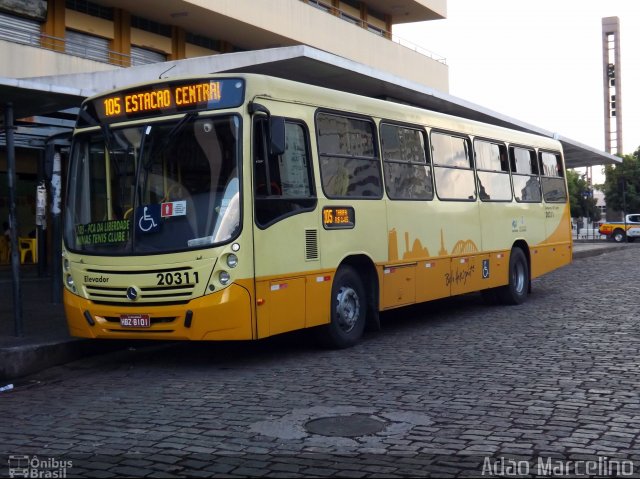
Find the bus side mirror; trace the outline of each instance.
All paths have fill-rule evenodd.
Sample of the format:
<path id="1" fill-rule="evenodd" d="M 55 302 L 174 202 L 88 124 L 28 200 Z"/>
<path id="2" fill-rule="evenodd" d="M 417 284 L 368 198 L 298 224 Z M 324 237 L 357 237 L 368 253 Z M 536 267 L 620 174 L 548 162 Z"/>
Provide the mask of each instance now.
<path id="1" fill-rule="evenodd" d="M 270 147 L 270 155 L 282 155 L 285 151 L 285 122 L 284 117 L 274 116 L 269 116 Z"/>

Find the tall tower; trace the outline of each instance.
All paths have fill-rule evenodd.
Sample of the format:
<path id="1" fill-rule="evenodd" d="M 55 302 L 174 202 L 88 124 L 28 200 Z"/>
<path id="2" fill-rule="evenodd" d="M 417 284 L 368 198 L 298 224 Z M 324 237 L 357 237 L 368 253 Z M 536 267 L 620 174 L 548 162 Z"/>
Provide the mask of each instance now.
<path id="1" fill-rule="evenodd" d="M 605 149 L 608 153 L 622 155 L 623 151 L 622 118 L 622 96 L 621 73 L 620 28 L 618 17 L 604 17 L 602 21 L 603 72 L 604 115 L 605 137 Z"/>

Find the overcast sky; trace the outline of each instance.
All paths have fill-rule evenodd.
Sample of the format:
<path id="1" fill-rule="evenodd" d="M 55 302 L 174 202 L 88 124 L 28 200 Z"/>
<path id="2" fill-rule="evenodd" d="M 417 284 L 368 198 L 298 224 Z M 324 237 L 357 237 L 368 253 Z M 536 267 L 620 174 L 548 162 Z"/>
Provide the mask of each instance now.
<path id="1" fill-rule="evenodd" d="M 450 94 L 542 128 L 555 132 L 604 151 L 603 93 L 602 86 L 602 17 L 618 16 L 620 21 L 623 121 L 623 153 L 631 154 L 640 146 L 640 0 L 447 0 L 448 19 L 395 26 L 394 33 L 445 58 L 449 67 Z"/>

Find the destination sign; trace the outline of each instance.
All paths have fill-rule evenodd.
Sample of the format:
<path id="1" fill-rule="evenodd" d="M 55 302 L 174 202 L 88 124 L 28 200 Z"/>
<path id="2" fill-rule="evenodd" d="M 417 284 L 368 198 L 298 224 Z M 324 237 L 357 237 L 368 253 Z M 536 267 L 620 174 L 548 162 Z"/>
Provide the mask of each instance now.
<path id="1" fill-rule="evenodd" d="M 85 105 L 85 112 L 101 122 L 110 123 L 159 115 L 173 114 L 201 110 L 231 108 L 239 106 L 244 102 L 244 81 L 240 79 L 230 78 L 218 79 L 198 79 L 186 81 L 164 82 L 153 85 L 147 85 L 134 89 L 126 90 L 98 98 Z"/>
<path id="2" fill-rule="evenodd" d="M 339 207 L 324 207 L 322 211 L 323 219 L 323 225 L 325 229 L 352 229 L 355 225 L 355 213 L 353 207 L 347 207 L 341 206 Z"/>
<path id="3" fill-rule="evenodd" d="M 115 244 L 129 241 L 129 235 L 130 225 L 129 220 L 110 220 L 106 221 L 84 224 L 77 224 L 75 228 L 76 236 L 77 245 L 94 245 Z"/>

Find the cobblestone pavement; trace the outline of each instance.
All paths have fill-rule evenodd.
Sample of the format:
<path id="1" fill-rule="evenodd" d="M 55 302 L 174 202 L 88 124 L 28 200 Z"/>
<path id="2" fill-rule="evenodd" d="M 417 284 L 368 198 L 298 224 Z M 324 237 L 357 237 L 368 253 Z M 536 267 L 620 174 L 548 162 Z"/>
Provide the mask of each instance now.
<path id="1" fill-rule="evenodd" d="M 328 351 L 311 346 L 304 335 L 296 334 L 257 343 L 160 344 L 151 348 L 113 353 L 51 369 L 17 383 L 13 391 L 0 393 L 0 476 L 28 461 L 41 472 L 65 469 L 66 477 L 167 476 L 379 477 L 500 475 L 510 471 L 545 475 L 549 472 L 600 475 L 640 471 L 640 329 L 638 311 L 638 274 L 640 262 L 636 247 L 576 261 L 572 265 L 534 281 L 532 296 L 523 306 L 505 307 L 485 305 L 477 294 L 384 314 L 382 332 L 369 333 L 359 345 L 348 350 Z M 337 416 L 323 434 L 309 431 L 307 421 Z M 358 435 L 362 424 L 373 427 L 366 435 Z"/>

